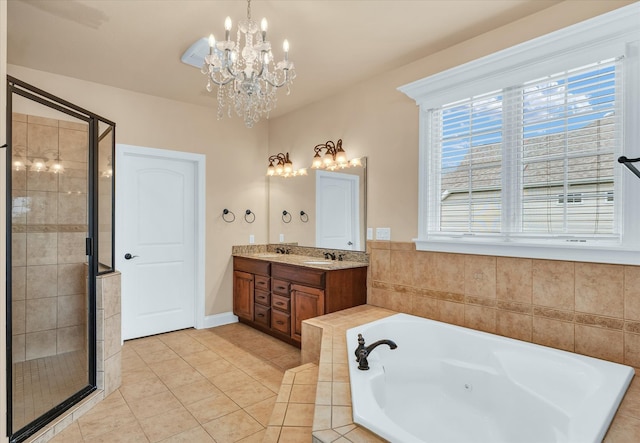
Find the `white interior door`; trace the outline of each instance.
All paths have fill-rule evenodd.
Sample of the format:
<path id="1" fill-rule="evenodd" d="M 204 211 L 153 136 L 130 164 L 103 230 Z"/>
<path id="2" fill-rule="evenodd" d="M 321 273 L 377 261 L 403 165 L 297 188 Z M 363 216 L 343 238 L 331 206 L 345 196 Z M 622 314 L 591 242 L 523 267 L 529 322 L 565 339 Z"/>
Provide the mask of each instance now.
<path id="1" fill-rule="evenodd" d="M 118 157 L 117 172 L 117 187 L 119 230 L 116 262 L 122 274 L 122 339 L 130 339 L 195 326 L 196 274 L 196 164 L 192 161 L 140 153 L 126 152 Z"/>
<path id="2" fill-rule="evenodd" d="M 359 226 L 359 177 L 356 175 L 325 171 L 316 171 L 316 212 L 317 216 L 316 229 L 316 247 L 323 248 L 354 250 L 360 250 L 359 241 L 360 237 Z"/>

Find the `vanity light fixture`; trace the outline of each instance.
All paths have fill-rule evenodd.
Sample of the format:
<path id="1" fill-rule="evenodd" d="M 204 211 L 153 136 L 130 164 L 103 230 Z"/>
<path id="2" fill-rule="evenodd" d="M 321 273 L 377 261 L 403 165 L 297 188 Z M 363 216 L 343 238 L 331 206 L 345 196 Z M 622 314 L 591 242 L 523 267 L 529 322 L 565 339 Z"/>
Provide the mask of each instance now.
<path id="1" fill-rule="evenodd" d="M 270 176 L 292 177 L 296 176 L 307 175 L 307 171 L 304 167 L 298 170 L 293 170 L 293 165 L 289 157 L 289 153 L 277 153 L 279 154 L 272 155 L 268 158 L 269 164 L 267 171 L 267 175 Z"/>
<path id="2" fill-rule="evenodd" d="M 40 152 L 36 152 L 31 160 L 27 159 L 22 148 L 16 148 L 14 151 L 12 165 L 12 169 L 17 172 L 22 171 L 26 171 L 28 166 L 29 172 L 50 172 L 56 174 L 60 174 L 64 173 L 65 169 L 63 164 L 55 151 Z"/>
<path id="3" fill-rule="evenodd" d="M 342 147 L 342 141 L 340 138 L 336 143 L 329 141 L 323 144 L 319 144 L 314 147 L 315 154 L 313 158 L 312 165 L 312 169 L 326 169 L 332 171 L 339 168 L 340 169 L 357 166 L 362 166 L 361 160 L 360 158 L 348 159 L 346 153 Z M 324 155 L 320 155 L 324 149 L 326 151 Z"/>
<path id="4" fill-rule="evenodd" d="M 209 38 L 209 52 L 206 56 L 201 71 L 207 78 L 206 90 L 210 92 L 214 90 L 214 84 L 218 86 L 217 96 L 218 104 L 218 120 L 226 113 L 230 118 L 232 107 L 238 116 L 244 118 L 245 127 L 251 128 L 261 117 L 269 118 L 269 112 L 276 107 L 276 90 L 286 86 L 288 96 L 295 74 L 294 64 L 289 59 L 289 42 L 285 39 L 283 43 L 284 59 L 278 62 L 274 61 L 270 42 L 266 39 L 267 29 L 267 19 L 263 18 L 260 25 L 251 18 L 251 0 L 247 1 L 247 19 L 239 20 L 236 41 L 231 40 L 232 18 L 227 17 L 224 24 L 225 32 L 224 40 L 217 42 L 212 33 Z"/>

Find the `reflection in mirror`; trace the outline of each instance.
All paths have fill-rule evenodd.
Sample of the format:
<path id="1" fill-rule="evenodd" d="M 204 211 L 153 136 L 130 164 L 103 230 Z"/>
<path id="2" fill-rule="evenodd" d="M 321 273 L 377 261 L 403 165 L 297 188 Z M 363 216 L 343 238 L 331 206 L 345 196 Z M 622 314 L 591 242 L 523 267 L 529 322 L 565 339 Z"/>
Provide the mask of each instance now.
<path id="1" fill-rule="evenodd" d="M 114 203 L 113 199 L 114 195 L 114 165 L 115 127 L 100 120 L 98 130 L 99 135 L 98 140 L 98 251 L 99 273 L 113 271 L 114 267 L 113 252 L 113 211 Z"/>
<path id="2" fill-rule="evenodd" d="M 331 171 L 308 169 L 308 175 L 288 178 L 276 177 L 269 177 L 269 243 L 296 243 L 301 246 L 360 251 L 364 251 L 366 247 L 366 156 L 362 159 L 362 167 L 355 167 Z M 283 221 L 283 210 L 293 215 L 289 224 Z"/>

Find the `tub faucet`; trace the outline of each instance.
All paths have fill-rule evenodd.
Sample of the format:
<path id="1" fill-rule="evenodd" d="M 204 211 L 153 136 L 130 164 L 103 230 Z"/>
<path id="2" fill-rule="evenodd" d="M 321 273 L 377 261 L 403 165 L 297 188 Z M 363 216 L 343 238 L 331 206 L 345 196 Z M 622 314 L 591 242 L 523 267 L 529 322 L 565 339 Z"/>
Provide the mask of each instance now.
<path id="1" fill-rule="evenodd" d="M 365 347 L 365 341 L 361 334 L 358 334 L 358 347 L 355 352 L 356 356 L 356 360 L 359 364 L 358 369 L 361 370 L 368 370 L 369 368 L 367 357 L 377 346 L 384 344 L 389 346 L 392 350 L 398 348 L 395 342 L 391 340 L 386 339 L 377 341 L 368 346 Z"/>

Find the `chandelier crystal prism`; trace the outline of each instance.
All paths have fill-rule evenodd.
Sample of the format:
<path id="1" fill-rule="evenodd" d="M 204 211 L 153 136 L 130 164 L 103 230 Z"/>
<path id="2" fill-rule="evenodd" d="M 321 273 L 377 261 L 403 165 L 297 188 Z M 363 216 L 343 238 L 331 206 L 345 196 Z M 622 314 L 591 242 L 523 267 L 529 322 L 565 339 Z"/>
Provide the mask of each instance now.
<path id="1" fill-rule="evenodd" d="M 218 119 L 222 118 L 225 113 L 231 118 L 232 107 L 238 116 L 244 119 L 245 125 L 250 128 L 262 117 L 268 118 L 270 111 L 276 107 L 276 91 L 284 86 L 289 96 L 290 87 L 296 75 L 294 65 L 288 58 L 289 44 L 285 38 L 283 45 L 284 59 L 276 63 L 273 56 L 270 43 L 266 38 L 268 22 L 263 17 L 260 27 L 251 17 L 251 0 L 247 1 L 247 18 L 239 22 L 235 42 L 230 39 L 232 24 L 230 17 L 225 19 L 225 39 L 217 42 L 212 33 L 209 38 L 209 53 L 205 58 L 201 72 L 207 76 L 207 91 L 212 92 L 217 85 Z"/>

